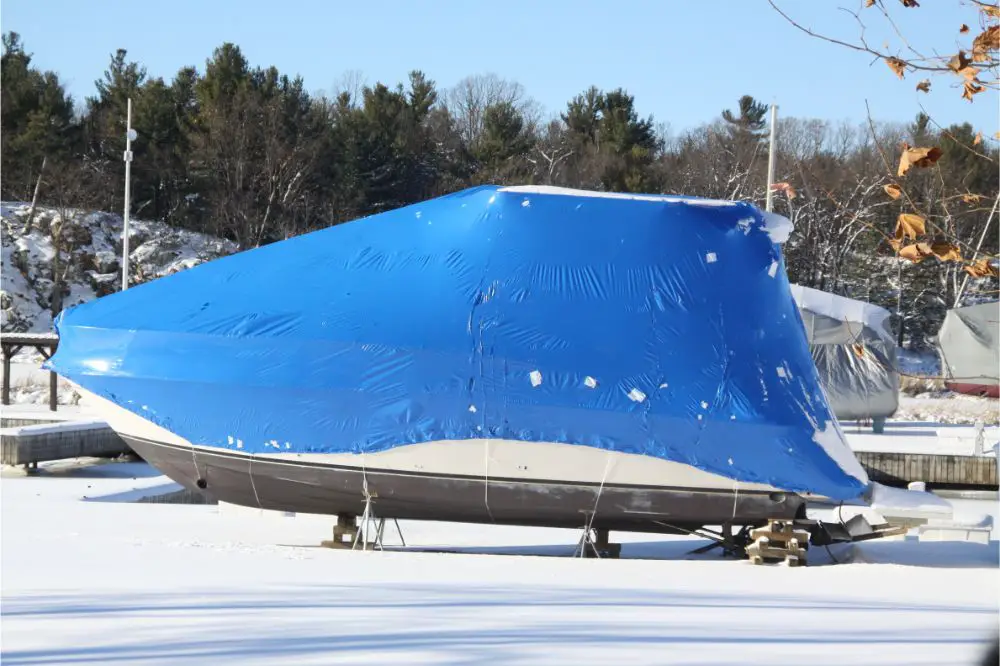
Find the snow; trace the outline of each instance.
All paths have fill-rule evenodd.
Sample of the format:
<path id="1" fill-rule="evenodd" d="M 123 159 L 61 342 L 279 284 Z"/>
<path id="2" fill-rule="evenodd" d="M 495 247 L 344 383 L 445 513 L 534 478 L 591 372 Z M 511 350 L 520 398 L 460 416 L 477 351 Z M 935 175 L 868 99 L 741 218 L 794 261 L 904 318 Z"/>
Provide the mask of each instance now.
<path id="1" fill-rule="evenodd" d="M 809 664 L 973 664 L 997 628 L 997 545 L 902 541 L 868 542 L 829 551 L 844 564 L 833 564 L 825 549 L 814 550 L 809 568 L 759 567 L 714 555 L 685 555 L 704 542 L 691 538 L 612 533 L 625 544 L 621 561 L 569 558 L 579 534 L 573 530 L 401 522 L 409 549 L 394 548 L 385 552 L 349 552 L 314 547 L 330 535 L 330 517 L 272 514 L 269 520 L 215 506 L 135 503 L 141 496 L 177 488 L 143 463 L 45 464 L 38 478 L 6 474 L 2 481 L 3 556 L 2 657 L 5 664 L 114 663 L 126 664 L 511 663 L 559 664 L 609 661 L 637 664 L 692 664 L 800 662 L 805 654 Z M 399 543 L 390 525 L 387 543 Z"/>
<path id="2" fill-rule="evenodd" d="M 535 185 L 500 187 L 498 192 L 507 192 L 519 194 L 557 195 L 581 197 L 602 198 L 653 202 L 682 203 L 696 206 L 715 207 L 729 207 L 737 205 L 735 201 L 690 197 L 683 197 L 667 195 L 641 194 L 622 193 L 575 189 L 555 186 Z"/>
<path id="3" fill-rule="evenodd" d="M 703 198 L 653 194 L 640 194 L 609 192 L 540 185 L 523 185 L 498 188 L 498 192 L 507 192 L 515 194 L 555 195 L 671 203 L 678 203 L 700 207 L 731 207 L 739 204 L 734 201 Z M 792 222 L 786 217 L 774 213 L 762 212 L 765 230 L 771 237 L 773 242 L 780 244 L 786 242 L 794 228 Z M 526 198 L 521 206 L 530 205 Z M 739 228 L 747 229 L 742 223 Z M 488 203 L 493 203 L 492 197 Z"/>
<path id="4" fill-rule="evenodd" d="M 100 420 L 90 419 L 82 420 L 66 420 L 45 424 L 15 427 L 3 429 L 2 432 L 7 435 L 27 436 L 34 435 L 52 434 L 67 431 L 77 432 L 79 431 L 107 429 L 109 427 L 106 422 Z M 9 417 L 5 411 L 5 417 Z"/>
<path id="5" fill-rule="evenodd" d="M 770 235 L 773 243 L 782 244 L 786 242 L 794 229 L 794 224 L 786 217 L 772 212 L 762 211 L 765 231 Z"/>
<path id="6" fill-rule="evenodd" d="M 976 428 L 972 426 L 939 423 L 903 422 L 894 420 L 888 421 L 882 434 L 874 434 L 870 427 L 850 426 L 842 426 L 850 447 L 857 452 L 902 453 L 971 456 L 975 454 Z M 983 455 L 995 456 L 1000 438 L 1000 427 L 993 426 L 984 428 L 984 440 Z"/>
<path id="7" fill-rule="evenodd" d="M 935 351 L 925 351 L 921 352 L 897 348 L 896 353 L 897 369 L 901 372 L 911 375 L 916 375 L 928 377 L 936 377 L 940 375 L 940 357 Z"/>
<path id="8" fill-rule="evenodd" d="M 15 405 L 42 404 L 47 405 L 49 398 L 49 382 L 50 373 L 39 366 L 44 359 L 40 355 L 32 354 L 33 362 L 25 362 L 26 356 L 15 357 L 18 362 L 12 362 L 10 371 L 11 393 L 11 402 Z M 57 382 L 57 401 L 60 406 L 73 406 L 78 403 L 79 397 L 68 382 L 59 376 Z M 7 416 L 9 409 L 5 407 L 3 415 Z"/>
<path id="9" fill-rule="evenodd" d="M 889 311 L 870 303 L 849 298 L 796 284 L 790 284 L 790 289 L 798 307 L 839 321 L 863 324 L 877 333 L 891 337 L 887 323 L 891 315 Z"/>
<path id="10" fill-rule="evenodd" d="M 120 216 L 108 213 L 37 207 L 30 232 L 25 233 L 25 221 L 31 205 L 17 202 L 5 202 L 0 205 L 0 235 L 2 239 L 2 284 L 0 323 L 3 331 L 47 332 L 52 330 L 51 302 L 53 287 L 52 273 L 55 254 L 51 231 L 54 224 L 62 223 L 61 269 L 66 270 L 66 292 L 62 304 L 67 308 L 120 289 L 121 272 L 120 261 L 123 224 Z M 133 284 L 163 276 L 236 251 L 236 244 L 206 235 L 174 228 L 159 222 L 130 220 L 130 271 Z"/>
<path id="11" fill-rule="evenodd" d="M 13 405 L 3 407 L 2 415 L 3 419 L 25 419 L 55 421 L 64 421 L 85 418 L 90 418 L 90 414 L 77 405 L 59 405 L 58 411 L 50 411 L 46 400 L 46 404 L 36 403 L 29 403 Z"/>
<path id="12" fill-rule="evenodd" d="M 892 417 L 894 421 L 915 422 L 934 422 L 950 424 L 973 424 L 978 421 L 995 425 L 1000 423 L 1000 400 L 959 394 L 948 391 L 928 392 L 912 396 L 901 396 L 899 409 Z"/>
<path id="13" fill-rule="evenodd" d="M 952 518 L 953 513 L 952 506 L 950 502 L 929 492 L 889 487 L 873 481 L 873 494 L 870 508 L 886 517 L 900 517 L 929 519 L 933 518 L 942 519 Z"/>
<path id="14" fill-rule="evenodd" d="M 27 343 L 52 343 L 58 341 L 58 336 L 53 333 L 18 333 L 16 337 Z"/>

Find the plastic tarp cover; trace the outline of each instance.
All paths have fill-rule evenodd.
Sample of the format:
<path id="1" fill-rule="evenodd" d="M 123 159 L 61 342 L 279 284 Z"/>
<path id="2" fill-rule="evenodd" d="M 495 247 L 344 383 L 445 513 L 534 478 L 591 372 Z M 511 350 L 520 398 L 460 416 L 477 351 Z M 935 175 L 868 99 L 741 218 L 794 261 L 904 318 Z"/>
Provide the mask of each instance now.
<path id="1" fill-rule="evenodd" d="M 895 367 L 896 345 L 888 325 L 890 312 L 875 305 L 799 285 L 791 285 L 791 290 L 799 308 L 811 352 L 830 405 L 838 419 L 859 419 L 891 416 L 899 408 L 899 377 Z"/>
<path id="2" fill-rule="evenodd" d="M 995 385 L 1000 381 L 1000 332 L 1000 300 L 948 310 L 938 336 L 938 343 L 941 353 L 946 376 L 956 383 Z"/>
<path id="3" fill-rule="evenodd" d="M 77 307 L 59 317 L 60 346 L 49 367 L 82 386 L 200 445 L 257 453 L 375 452 L 419 442 L 492 438 L 573 444 L 673 460 L 731 478 L 840 499 L 855 499 L 868 489 L 868 477 L 849 448 L 824 397 L 773 233 L 788 231 L 751 204 L 668 196 L 613 195 L 532 187 L 504 188 L 485 185 L 223 258 Z"/>

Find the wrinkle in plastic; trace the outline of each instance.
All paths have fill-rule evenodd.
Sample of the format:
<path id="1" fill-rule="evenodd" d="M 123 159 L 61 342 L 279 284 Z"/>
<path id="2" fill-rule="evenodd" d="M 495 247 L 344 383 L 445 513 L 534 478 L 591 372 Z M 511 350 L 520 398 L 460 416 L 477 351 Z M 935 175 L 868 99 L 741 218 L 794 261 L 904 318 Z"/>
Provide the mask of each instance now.
<path id="1" fill-rule="evenodd" d="M 943 370 L 948 378 L 954 382 L 994 385 L 1000 381 L 1000 309 L 1000 302 L 993 301 L 948 310 L 938 336 L 938 342 L 944 364 Z"/>
<path id="2" fill-rule="evenodd" d="M 896 343 L 886 325 L 889 312 L 871 304 L 792 284 L 792 293 L 799 308 L 812 356 L 832 411 L 838 419 L 859 419 L 892 416 L 899 406 L 899 375 L 895 368 Z"/>
<path id="3" fill-rule="evenodd" d="M 824 396 L 776 245 L 760 210 L 749 204 L 700 205 L 696 199 L 656 200 L 513 191 L 483 186 L 217 260 L 68 310 L 57 322 L 61 343 L 50 365 L 63 376 L 197 444 L 254 453 L 362 453 L 429 441 L 493 438 L 580 445 L 677 461 L 737 480 L 841 499 L 859 497 L 869 483 L 844 442 Z"/>

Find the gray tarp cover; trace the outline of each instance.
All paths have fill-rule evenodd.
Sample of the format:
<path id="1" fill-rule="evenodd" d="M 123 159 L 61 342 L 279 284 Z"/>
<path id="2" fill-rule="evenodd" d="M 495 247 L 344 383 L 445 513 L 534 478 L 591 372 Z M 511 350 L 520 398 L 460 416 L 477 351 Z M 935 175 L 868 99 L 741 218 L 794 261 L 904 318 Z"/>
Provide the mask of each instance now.
<path id="1" fill-rule="evenodd" d="M 838 419 L 859 419 L 891 416 L 897 410 L 899 381 L 895 366 L 896 345 L 888 323 L 890 312 L 872 304 L 797 285 L 790 285 L 801 315 L 814 361 L 831 406 Z"/>
<path id="2" fill-rule="evenodd" d="M 959 383 L 997 385 L 1000 372 L 1000 323 L 1000 300 L 948 310 L 938 336 L 938 344 L 941 352 L 943 373 L 952 381 Z"/>

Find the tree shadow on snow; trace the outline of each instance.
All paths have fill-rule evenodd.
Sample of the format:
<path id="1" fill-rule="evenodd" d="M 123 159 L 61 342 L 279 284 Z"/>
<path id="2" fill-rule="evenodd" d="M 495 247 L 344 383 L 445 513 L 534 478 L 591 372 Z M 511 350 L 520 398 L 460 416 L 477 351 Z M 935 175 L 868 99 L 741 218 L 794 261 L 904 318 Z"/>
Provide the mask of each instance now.
<path id="1" fill-rule="evenodd" d="M 730 646 L 735 650 L 787 646 L 813 651 L 819 646 L 869 646 L 883 650 L 915 645 L 968 651 L 984 644 L 980 632 L 997 608 L 823 597 L 806 590 L 801 595 L 628 589 L 390 584 L 386 585 L 299 585 L 241 591 L 202 590 L 197 593 L 66 595 L 35 596 L 5 600 L 2 612 L 5 622 L 35 620 L 105 621 L 122 629 L 130 618 L 140 618 L 157 628 L 157 633 L 143 636 L 142 626 L 111 632 L 98 639 L 106 644 L 3 651 L 3 664 L 83 664 L 164 661 L 172 663 L 216 663 L 227 660 L 273 660 L 277 663 L 292 663 L 325 654 L 352 655 L 392 664 L 401 657 L 425 657 L 439 663 L 519 663 L 554 649 L 651 648 L 669 657 L 671 645 L 684 652 Z M 941 625 L 915 632 L 910 628 L 841 626 L 829 615 L 829 621 L 777 624 L 765 631 L 749 617 L 776 612 L 886 613 L 929 614 L 933 617 L 957 613 L 965 616 L 958 627 Z M 692 613 L 706 610 L 720 613 L 725 629 Z M 655 621 L 657 609 L 677 608 L 670 621 Z M 233 631 L 233 627 L 259 627 L 263 617 L 268 630 Z M 576 613 L 580 608 L 591 610 L 591 618 Z"/>

